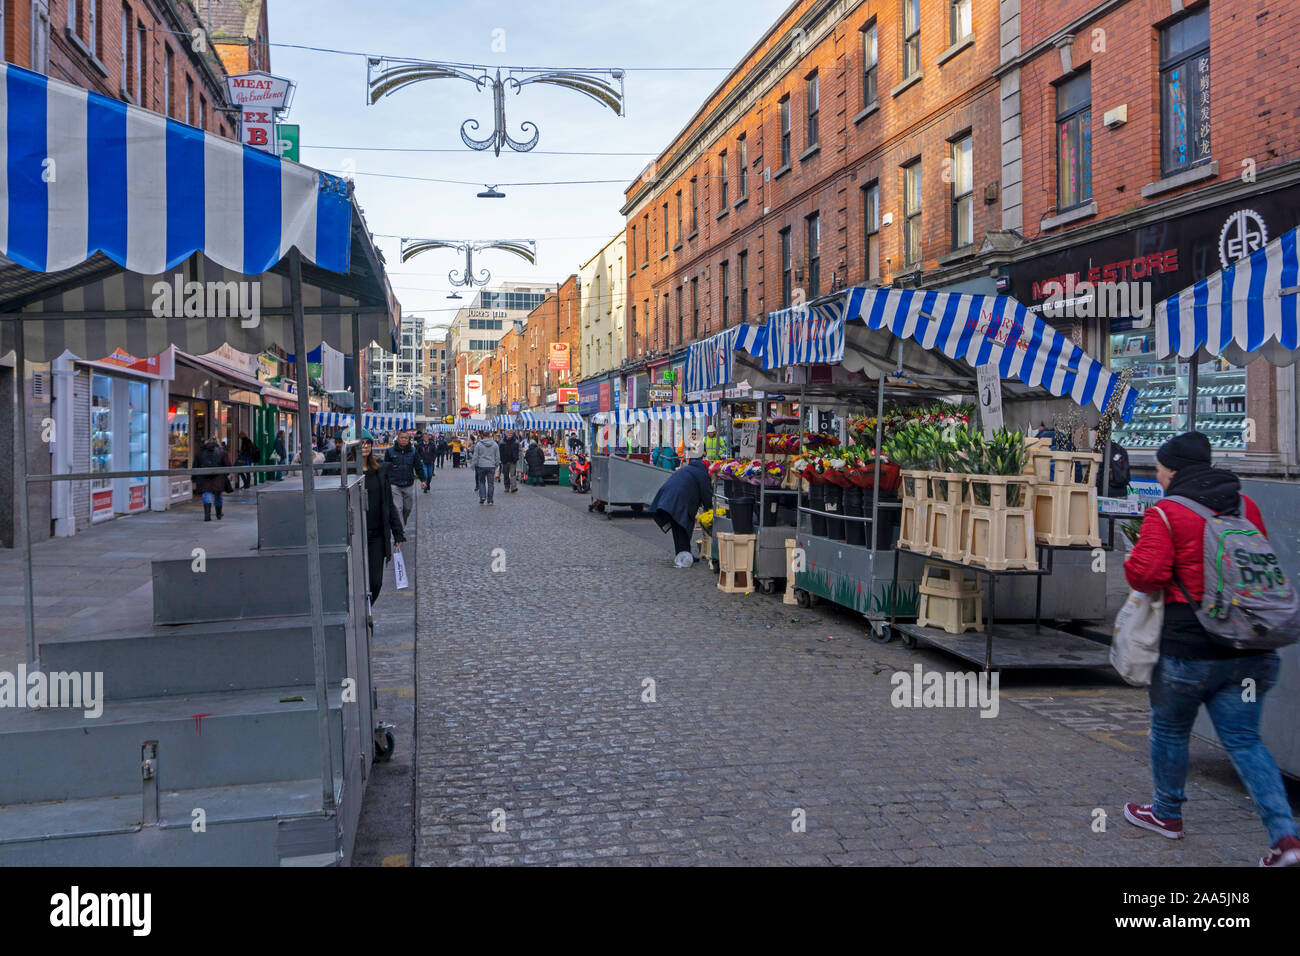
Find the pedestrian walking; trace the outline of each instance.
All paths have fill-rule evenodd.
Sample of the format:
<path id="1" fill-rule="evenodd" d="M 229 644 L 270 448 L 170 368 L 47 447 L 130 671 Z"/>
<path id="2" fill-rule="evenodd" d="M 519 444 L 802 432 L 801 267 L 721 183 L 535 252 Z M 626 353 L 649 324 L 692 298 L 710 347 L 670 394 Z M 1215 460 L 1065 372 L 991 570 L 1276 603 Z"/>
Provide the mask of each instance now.
<path id="1" fill-rule="evenodd" d="M 452 465 L 453 469 L 461 468 L 462 447 L 458 437 L 454 436 L 449 441 L 449 449 L 452 459 Z"/>
<path id="2" fill-rule="evenodd" d="M 515 475 L 515 470 L 518 464 L 520 453 L 519 441 L 512 429 L 507 429 L 502 440 L 499 445 L 501 464 L 501 471 L 503 482 L 503 490 L 507 493 L 517 493 L 517 479 Z"/>
<path id="3" fill-rule="evenodd" d="M 436 460 L 436 467 L 440 468 L 444 466 L 445 458 L 447 454 L 447 443 L 444 436 L 439 435 L 436 440 L 435 444 Z"/>
<path id="4" fill-rule="evenodd" d="M 694 561 L 690 547 L 690 535 L 695 523 L 695 516 L 705 502 L 712 498 L 712 486 L 707 467 L 702 459 L 696 457 L 673 473 L 661 486 L 651 503 L 651 511 L 662 531 L 672 533 L 676 565 L 680 568 L 690 567 Z"/>
<path id="5" fill-rule="evenodd" d="M 428 494 L 430 482 L 435 473 L 434 469 L 436 457 L 436 447 L 431 435 L 426 433 L 423 437 L 419 450 L 423 473 L 423 492 Z"/>
<path id="6" fill-rule="evenodd" d="M 706 429 L 706 436 L 704 442 L 705 453 L 704 457 L 710 460 L 718 460 L 726 456 L 726 446 L 724 441 L 718 436 L 715 426 L 709 425 Z"/>
<path id="7" fill-rule="evenodd" d="M 287 461 L 288 456 L 284 430 L 279 430 L 273 444 L 273 449 L 277 463 L 283 463 Z M 283 476 L 283 472 L 275 472 L 274 475 L 277 481 L 282 480 Z"/>
<path id="8" fill-rule="evenodd" d="M 471 464 L 475 474 L 480 504 L 493 505 L 496 469 L 501 463 L 499 446 L 489 435 L 476 442 L 472 453 Z"/>
<path id="9" fill-rule="evenodd" d="M 414 487 L 418 476 L 422 474 L 422 465 L 419 454 L 406 431 L 399 431 L 395 443 L 385 453 L 384 461 L 389 467 L 389 477 L 394 498 L 394 508 L 400 508 L 403 525 L 409 522 L 410 515 L 415 506 L 415 492 Z"/>
<path id="10" fill-rule="evenodd" d="M 1258 735 L 1264 695 L 1276 685 L 1281 661 L 1275 650 L 1239 649 L 1215 638 L 1197 616 L 1205 590 L 1205 535 L 1208 515 L 1239 516 L 1265 536 L 1265 525 L 1257 504 L 1241 493 L 1239 478 L 1229 470 L 1213 468 L 1209 438 L 1200 432 L 1187 432 L 1165 442 L 1157 451 L 1157 478 L 1167 498 L 1146 511 L 1137 542 L 1123 565 L 1127 583 L 1136 591 L 1163 595 L 1164 610 L 1158 659 L 1150 681 L 1150 753 L 1155 795 L 1149 804 L 1127 803 L 1123 812 L 1128 822 L 1175 840 L 1184 837 L 1182 814 L 1189 760 L 1189 736 L 1202 704 L 1250 795 L 1271 841 L 1270 851 L 1259 861 L 1261 866 L 1300 866 L 1300 839 L 1278 766 Z"/>
<path id="11" fill-rule="evenodd" d="M 195 476 L 196 485 L 202 497 L 204 521 L 211 521 L 214 504 L 217 520 L 223 520 L 223 493 L 227 491 L 228 473 Z M 214 436 L 210 435 L 198 452 L 195 463 L 195 468 L 213 468 L 232 465 L 229 456 Z"/>
<path id="12" fill-rule="evenodd" d="M 394 550 L 398 550 L 405 541 L 404 528 L 395 503 L 395 493 L 391 484 L 390 466 L 373 455 L 373 440 L 363 439 L 361 445 L 362 462 L 361 467 L 366 489 L 366 510 L 368 581 L 371 604 L 376 602 L 382 588 L 385 563 L 391 559 Z"/>
<path id="13" fill-rule="evenodd" d="M 542 485 L 541 477 L 545 456 L 541 447 L 537 442 L 531 441 L 525 453 L 525 460 L 527 467 L 527 480 L 530 485 Z"/>
<path id="14" fill-rule="evenodd" d="M 477 472 L 473 463 L 474 450 L 479 440 L 478 434 L 471 434 L 469 438 L 469 442 L 467 450 L 467 459 L 473 480 L 474 493 L 478 493 L 479 485 Z"/>
<path id="15" fill-rule="evenodd" d="M 246 432 L 241 431 L 239 435 L 238 456 L 237 463 L 244 466 L 259 464 L 259 453 Z M 252 483 L 252 472 L 244 471 L 239 474 L 239 480 L 241 488 L 250 488 Z"/>
<path id="16" fill-rule="evenodd" d="M 341 470 L 344 441 L 341 436 L 336 436 L 333 440 L 333 447 L 324 453 L 324 462 L 328 465 L 336 465 L 339 467 L 327 467 L 323 469 L 322 474 L 339 474 Z"/>

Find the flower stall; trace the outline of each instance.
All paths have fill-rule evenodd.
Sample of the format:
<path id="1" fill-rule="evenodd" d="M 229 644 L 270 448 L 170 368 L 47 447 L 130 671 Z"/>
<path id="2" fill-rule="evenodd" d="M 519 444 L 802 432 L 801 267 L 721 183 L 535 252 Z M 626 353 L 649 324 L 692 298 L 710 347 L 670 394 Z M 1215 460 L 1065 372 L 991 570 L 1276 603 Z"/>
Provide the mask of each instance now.
<path id="1" fill-rule="evenodd" d="M 1059 619 L 1099 622 L 1105 615 L 1105 575 L 1090 573 L 1096 540 L 1095 456 L 1033 448 L 1027 431 L 1069 403 L 1130 417 L 1137 393 L 1067 338 L 1006 296 L 853 287 L 799 308 L 770 314 L 753 356 L 763 368 L 763 387 L 797 399 L 799 448 L 787 465 L 785 480 L 799 491 L 793 574 L 795 598 L 803 605 L 825 598 L 865 615 L 877 640 L 922 641 L 988 667 L 993 666 L 992 639 L 999 637 L 998 666 L 1106 666 L 1106 646 L 1042 623 Z M 998 388 L 977 388 L 976 368 L 996 367 Z"/>

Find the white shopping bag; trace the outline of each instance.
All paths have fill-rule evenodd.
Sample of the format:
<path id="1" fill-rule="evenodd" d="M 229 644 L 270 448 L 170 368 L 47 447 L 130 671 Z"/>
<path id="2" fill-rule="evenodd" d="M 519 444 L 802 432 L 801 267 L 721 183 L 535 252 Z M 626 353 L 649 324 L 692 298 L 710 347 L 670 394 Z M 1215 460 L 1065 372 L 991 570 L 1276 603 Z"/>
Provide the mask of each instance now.
<path id="1" fill-rule="evenodd" d="M 1130 595 L 1116 617 L 1109 657 L 1112 665 L 1124 680 L 1133 686 L 1146 686 L 1150 684 L 1152 674 L 1160 655 L 1160 638 L 1164 609 L 1162 593 L 1148 594 L 1130 590 Z"/>
<path id="2" fill-rule="evenodd" d="M 403 555 L 400 550 L 393 550 L 393 557 L 395 584 L 396 589 L 401 590 L 409 587 L 409 582 Z"/>

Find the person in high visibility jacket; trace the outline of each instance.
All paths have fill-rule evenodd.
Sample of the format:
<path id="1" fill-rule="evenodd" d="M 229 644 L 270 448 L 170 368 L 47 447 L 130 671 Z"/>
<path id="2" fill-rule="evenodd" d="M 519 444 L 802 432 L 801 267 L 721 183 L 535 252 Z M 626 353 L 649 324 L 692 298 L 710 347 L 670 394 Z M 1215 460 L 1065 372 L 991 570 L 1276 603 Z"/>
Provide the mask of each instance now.
<path id="1" fill-rule="evenodd" d="M 725 440 L 717 435 L 715 426 L 709 425 L 706 430 L 706 436 L 704 442 L 705 453 L 704 457 L 710 460 L 718 460 L 722 458 L 726 455 L 726 449 Z"/>

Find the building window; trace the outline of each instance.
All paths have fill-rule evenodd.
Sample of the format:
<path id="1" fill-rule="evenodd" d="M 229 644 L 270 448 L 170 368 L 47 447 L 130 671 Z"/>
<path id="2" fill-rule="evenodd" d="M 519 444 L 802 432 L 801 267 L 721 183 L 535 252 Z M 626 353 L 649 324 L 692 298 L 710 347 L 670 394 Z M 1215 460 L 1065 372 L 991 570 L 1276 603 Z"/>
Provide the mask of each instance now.
<path id="1" fill-rule="evenodd" d="M 820 292 L 820 219 L 819 213 L 815 213 L 806 218 L 806 244 L 808 260 L 807 290 L 806 298 L 810 300 L 818 296 Z"/>
<path id="2" fill-rule="evenodd" d="M 193 125 L 192 106 L 194 95 L 194 87 L 192 78 L 187 75 L 185 86 L 185 97 L 184 120 L 187 125 Z"/>
<path id="3" fill-rule="evenodd" d="M 973 142 L 970 134 L 951 142 L 952 248 L 957 249 L 973 243 L 973 218 L 974 208 L 973 185 Z"/>
<path id="4" fill-rule="evenodd" d="M 649 220 L 648 213 L 643 216 L 643 224 L 644 266 L 648 267 L 650 259 L 649 232 Z"/>
<path id="5" fill-rule="evenodd" d="M 729 263 L 726 259 L 720 263 L 720 319 L 722 328 L 727 328 L 729 323 Z"/>
<path id="6" fill-rule="evenodd" d="M 100 32 L 98 0 L 87 0 L 87 45 L 96 58 L 102 58 L 102 50 Z"/>
<path id="7" fill-rule="evenodd" d="M 637 329 L 637 309 L 635 305 L 630 305 L 630 321 L 632 342 L 631 343 L 634 353 L 636 349 Z"/>
<path id="8" fill-rule="evenodd" d="M 877 84 L 878 64 L 877 26 L 874 21 L 862 29 L 863 69 L 863 90 L 862 103 L 864 107 L 876 101 L 878 94 Z"/>
<path id="9" fill-rule="evenodd" d="M 904 177 L 904 262 L 907 267 L 919 266 L 921 262 L 921 237 L 922 187 L 921 164 L 918 159 L 903 167 Z"/>
<path id="10" fill-rule="evenodd" d="M 728 207 L 729 189 L 727 153 L 724 149 L 719 155 L 720 181 L 720 212 L 726 212 Z"/>
<path id="11" fill-rule="evenodd" d="M 747 151 L 747 137 L 743 134 L 738 139 L 737 146 L 739 181 L 739 187 L 738 194 L 741 199 L 747 198 L 748 188 L 747 168 L 748 164 Z"/>
<path id="12" fill-rule="evenodd" d="M 810 148 L 818 144 L 819 139 L 818 135 L 819 131 L 818 119 L 819 115 L 819 85 L 817 72 L 813 71 L 806 79 L 807 127 L 806 131 L 807 147 Z"/>
<path id="13" fill-rule="evenodd" d="M 699 312 L 698 289 L 698 277 L 691 278 L 691 298 L 692 318 L 693 322 L 692 327 L 692 340 L 698 339 L 699 333 Z"/>
<path id="14" fill-rule="evenodd" d="M 676 192 L 676 223 L 677 227 L 676 232 L 678 245 L 681 243 L 683 236 L 683 198 L 681 190 Z"/>
<path id="15" fill-rule="evenodd" d="M 1084 72 L 1061 83 L 1056 89 L 1057 111 L 1057 146 L 1058 212 L 1082 205 L 1091 199 L 1091 105 L 1090 72 Z"/>
<path id="16" fill-rule="evenodd" d="M 782 167 L 788 167 L 791 162 L 791 149 L 790 136 L 791 124 L 789 95 L 779 100 L 780 136 L 780 158 Z"/>
<path id="17" fill-rule="evenodd" d="M 907 79 L 916 73 L 920 67 L 920 0 L 903 0 L 903 78 Z"/>
<path id="18" fill-rule="evenodd" d="M 1162 173 L 1166 176 L 1211 160 L 1209 9 L 1204 8 L 1166 27 L 1160 32 L 1161 140 Z"/>
<path id="19" fill-rule="evenodd" d="M 878 280 L 880 276 L 880 243 L 879 184 L 873 182 L 863 187 L 863 204 L 865 276 L 867 280 Z"/>
<path id="20" fill-rule="evenodd" d="M 793 262 L 791 229 L 788 227 L 780 231 L 781 265 L 781 308 L 789 308 L 791 304 L 793 288 L 792 282 Z"/>
<path id="21" fill-rule="evenodd" d="M 669 247 L 669 207 L 666 201 L 662 206 L 662 227 L 663 253 L 667 254 Z"/>
<path id="22" fill-rule="evenodd" d="M 148 85 L 146 81 L 147 75 L 147 60 L 145 53 L 147 46 L 148 35 L 147 28 L 140 18 L 137 18 L 136 25 L 135 63 L 134 67 L 136 78 L 136 97 L 141 106 L 146 105 Z"/>
<path id="23" fill-rule="evenodd" d="M 698 219 L 697 215 L 698 207 L 698 193 L 697 189 L 698 185 L 696 176 L 690 180 L 691 209 L 690 226 L 692 235 L 698 231 Z"/>
<path id="24" fill-rule="evenodd" d="M 123 6 L 121 13 L 121 47 L 120 51 L 121 69 L 121 87 L 124 92 L 134 95 L 135 91 L 132 84 L 131 67 L 131 42 L 132 36 L 130 8 Z"/>
<path id="25" fill-rule="evenodd" d="M 970 36 L 972 32 L 971 15 L 971 0 L 950 0 L 949 4 L 950 20 L 950 44 L 954 44 Z"/>
<path id="26" fill-rule="evenodd" d="M 173 116 L 174 108 L 172 93 L 172 80 L 173 56 L 170 46 L 164 46 L 163 96 L 163 103 L 165 112 L 168 117 Z"/>
<path id="27" fill-rule="evenodd" d="M 207 102 L 205 97 L 200 96 L 199 103 L 199 109 L 198 124 L 200 129 L 206 129 L 207 121 Z"/>
<path id="28" fill-rule="evenodd" d="M 48 72 L 48 64 L 50 29 L 51 25 L 49 9 L 47 5 L 32 4 L 31 9 L 30 66 L 32 70 L 43 74 Z"/>
<path id="29" fill-rule="evenodd" d="M 677 309 L 676 341 L 679 343 L 683 341 L 684 323 L 683 300 L 683 288 L 679 286 L 675 289 Z"/>
<path id="30" fill-rule="evenodd" d="M 634 269 L 637 231 L 637 227 L 634 223 L 630 228 L 631 239 L 630 246 L 632 252 L 631 261 L 631 268 Z"/>
<path id="31" fill-rule="evenodd" d="M 748 313 L 748 270 L 747 265 L 748 255 L 747 251 L 741 251 L 737 257 L 738 280 L 739 290 L 739 304 L 738 321 L 742 322 L 746 321 Z"/>

